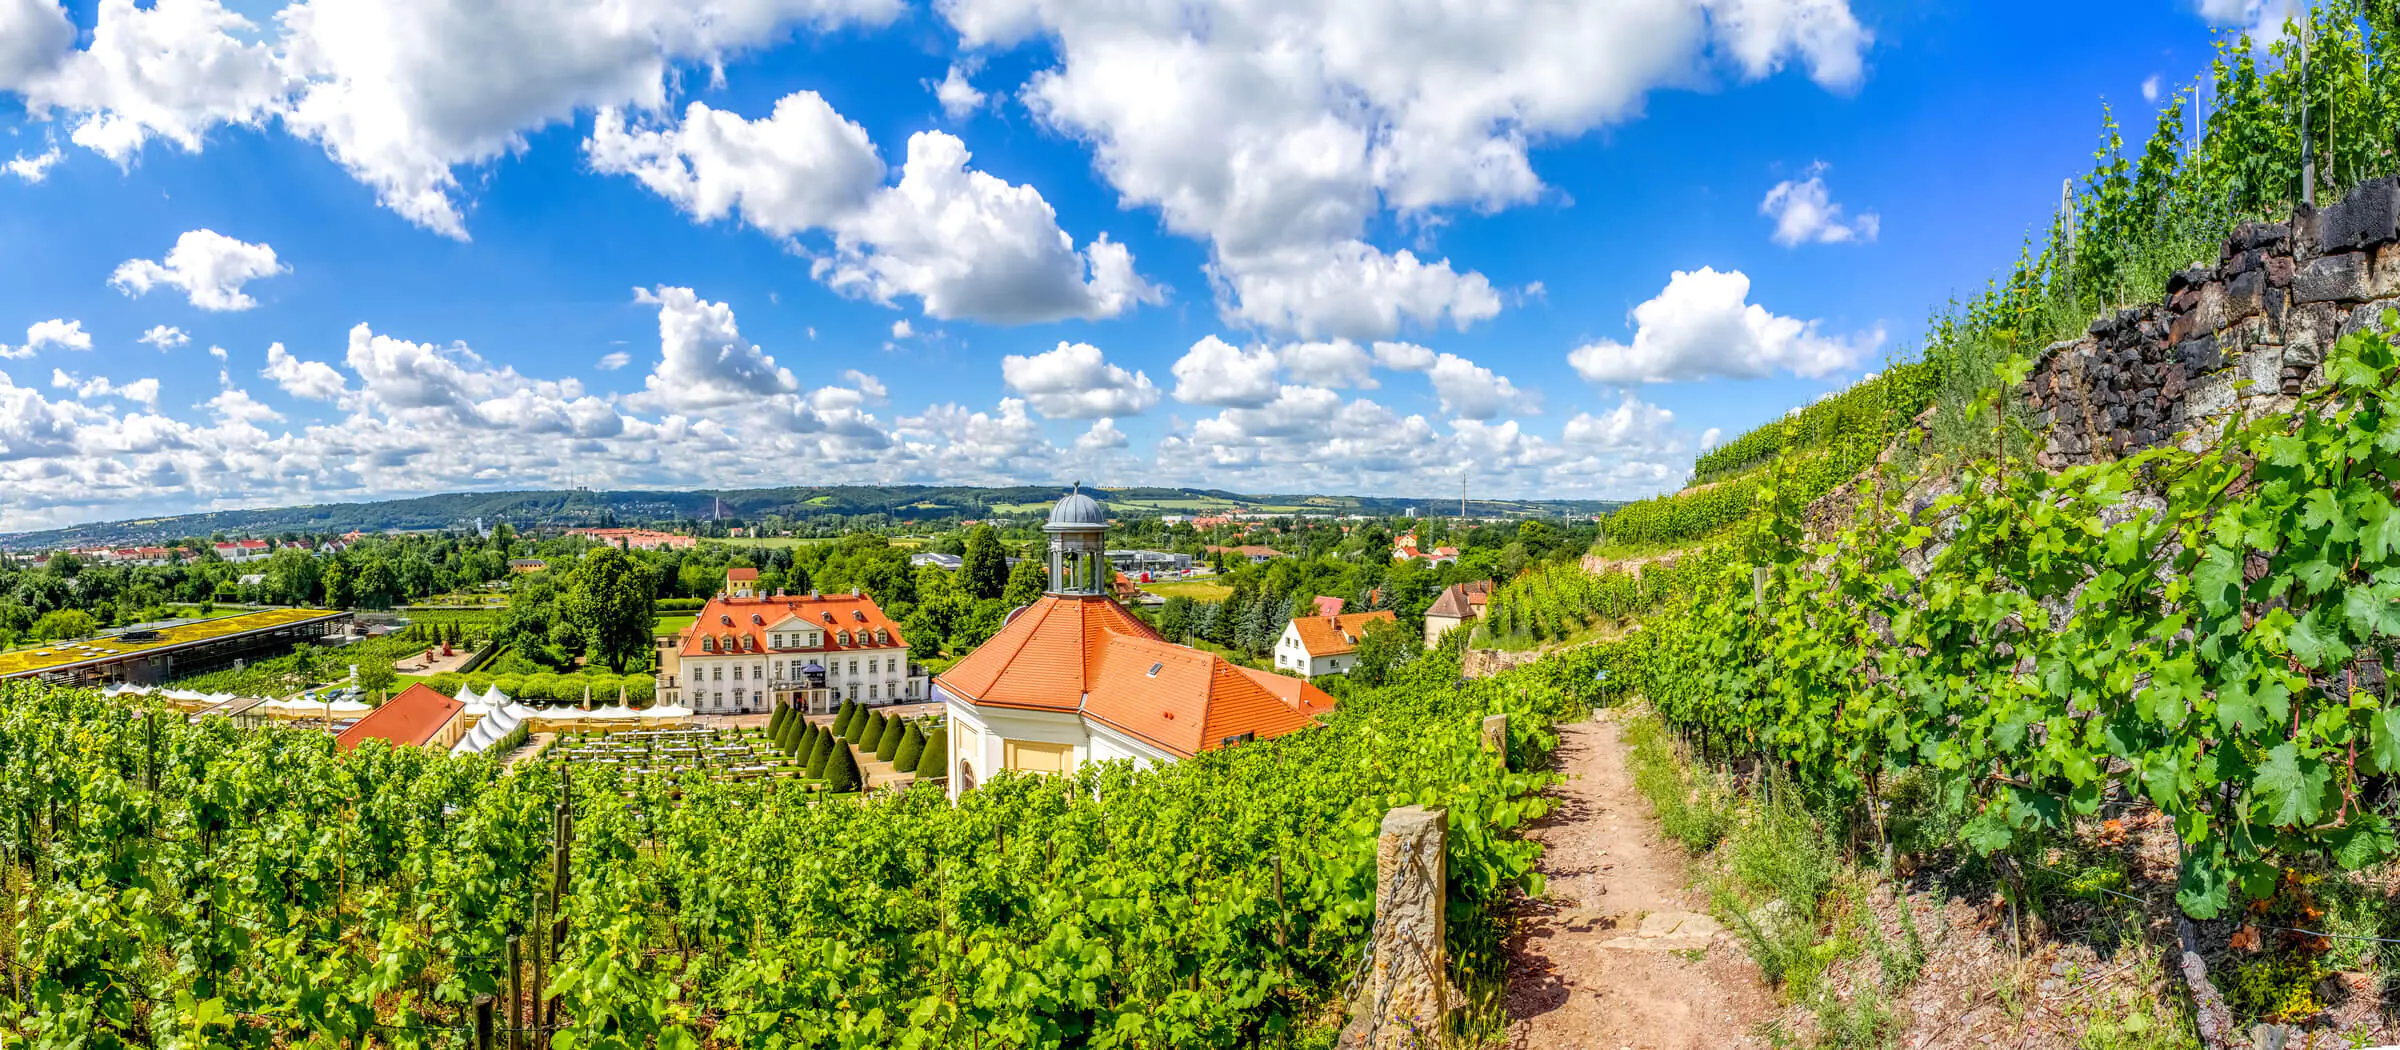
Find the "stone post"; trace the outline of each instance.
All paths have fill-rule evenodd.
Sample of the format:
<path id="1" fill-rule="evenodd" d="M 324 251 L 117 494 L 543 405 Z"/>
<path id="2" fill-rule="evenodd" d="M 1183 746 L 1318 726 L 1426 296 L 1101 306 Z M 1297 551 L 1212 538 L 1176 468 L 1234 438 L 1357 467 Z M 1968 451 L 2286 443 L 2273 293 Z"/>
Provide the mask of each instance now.
<path id="1" fill-rule="evenodd" d="M 1504 766 L 1506 762 L 1508 716 L 1504 713 L 1486 716 L 1481 722 L 1481 744 L 1484 750 L 1498 753 Z"/>
<path id="2" fill-rule="evenodd" d="M 1382 824 L 1377 853 L 1378 880 L 1370 971 L 1339 1045 L 1346 1050 L 1411 1050 L 1441 1046 L 1449 1003 L 1446 975 L 1446 810 L 1412 806 L 1390 810 Z"/>

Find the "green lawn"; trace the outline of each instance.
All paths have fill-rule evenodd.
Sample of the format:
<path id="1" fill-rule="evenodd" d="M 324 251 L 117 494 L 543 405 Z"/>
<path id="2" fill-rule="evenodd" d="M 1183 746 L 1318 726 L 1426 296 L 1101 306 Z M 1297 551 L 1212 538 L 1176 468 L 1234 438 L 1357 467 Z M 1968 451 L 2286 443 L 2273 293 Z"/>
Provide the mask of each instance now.
<path id="1" fill-rule="evenodd" d="M 658 617 L 654 626 L 653 637 L 675 635 L 696 621 L 697 613 L 683 615 Z"/>

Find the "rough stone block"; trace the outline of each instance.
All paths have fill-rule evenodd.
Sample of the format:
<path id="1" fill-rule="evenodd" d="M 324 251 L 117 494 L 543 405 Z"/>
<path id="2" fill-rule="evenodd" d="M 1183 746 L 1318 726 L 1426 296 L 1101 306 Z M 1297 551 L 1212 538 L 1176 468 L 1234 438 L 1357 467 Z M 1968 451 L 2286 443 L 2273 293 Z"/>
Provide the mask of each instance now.
<path id="1" fill-rule="evenodd" d="M 2371 328 L 2381 328 L 2383 313 L 2388 310 L 2400 310 L 2400 298 L 2382 298 L 2351 308 L 2341 319 L 2336 334 L 2337 338 Z"/>
<path id="2" fill-rule="evenodd" d="M 2293 279 L 2297 269 L 2296 261 L 2288 255 L 2272 255 L 2267 258 L 2266 265 L 2269 286 L 2273 288 L 2288 287 Z"/>
<path id="3" fill-rule="evenodd" d="M 1361 1050 L 1399 1050 L 1442 1045 L 1442 1030 L 1450 1004 L 1446 980 L 1446 810 L 1411 806 L 1390 810 L 1383 822 L 1377 848 L 1378 883 L 1371 967 L 1359 1002 L 1339 1044 Z"/>
<path id="4" fill-rule="evenodd" d="M 2344 199 L 2325 208 L 2318 214 L 2316 224 L 2317 241 L 2322 251 L 2330 253 L 2355 251 L 2392 240 L 2400 226 L 2400 185 L 2391 176 L 2362 182 Z"/>
<path id="5" fill-rule="evenodd" d="M 2366 298 L 2375 299 L 2400 294 L 2400 241 L 2380 246 L 2372 252 L 2368 270 Z"/>
<path id="6" fill-rule="evenodd" d="M 2205 268 L 2195 266 L 2174 272 L 2169 276 L 2164 292 L 2171 297 L 2204 283 L 2210 279 L 2211 271 Z"/>
<path id="7" fill-rule="evenodd" d="M 2224 324 L 2232 324 L 2263 313 L 2265 284 L 2263 271 L 2254 270 L 2237 276 L 2225 283 L 2224 312 Z"/>
<path id="8" fill-rule="evenodd" d="M 2250 383 L 2250 393 L 2279 390 L 2281 386 L 2283 358 L 2281 348 L 2261 345 L 2252 347 L 2236 359 L 2234 371 L 2238 379 Z"/>
<path id="9" fill-rule="evenodd" d="M 2274 249 L 2283 246 L 2290 238 L 2291 228 L 2283 223 L 2250 222 L 2242 224 L 2236 231 L 2240 250 Z"/>
<path id="10" fill-rule="evenodd" d="M 2189 331 L 2199 333 L 2211 333 L 2221 329 L 2228 323 L 2225 301 L 2226 297 L 2226 286 L 2221 282 L 2212 282 L 2201 287 L 2193 309 L 2188 316 L 2190 321 Z"/>
<path id="11" fill-rule="evenodd" d="M 2292 291 L 2295 301 L 2302 303 L 2354 301 L 2369 298 L 2367 258 L 2364 253 L 2355 251 L 2322 256 L 2300 267 L 2292 282 Z"/>
<path id="12" fill-rule="evenodd" d="M 2194 382 L 2181 402 L 2186 420 L 2209 420 L 2221 417 L 2233 409 L 2236 399 L 2235 383 L 2238 377 L 2231 370 L 2202 377 Z"/>
<path id="13" fill-rule="evenodd" d="M 2223 355 L 2214 336 L 2204 334 L 2181 343 L 2176 348 L 2176 357 L 2187 372 L 2197 375 L 2215 371 L 2223 366 Z"/>

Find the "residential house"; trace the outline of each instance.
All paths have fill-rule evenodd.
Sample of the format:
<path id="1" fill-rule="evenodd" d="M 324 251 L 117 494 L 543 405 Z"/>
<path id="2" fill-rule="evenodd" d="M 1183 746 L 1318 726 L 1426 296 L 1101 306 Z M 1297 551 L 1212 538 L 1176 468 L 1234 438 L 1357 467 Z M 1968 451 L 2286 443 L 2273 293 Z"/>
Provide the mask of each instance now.
<path id="1" fill-rule="evenodd" d="M 1451 630 L 1483 617 L 1493 588 L 1492 581 L 1484 580 L 1455 584 L 1444 590 L 1426 612 L 1424 632 L 1425 646 L 1431 648 L 1439 644 L 1441 638 Z"/>
<path id="2" fill-rule="evenodd" d="M 957 555 L 935 552 L 919 552 L 910 555 L 910 563 L 912 567 L 931 565 L 947 571 L 959 571 L 963 566 L 963 558 Z"/>
<path id="3" fill-rule="evenodd" d="M 1398 560 L 1414 560 L 1430 566 L 1454 563 L 1458 560 L 1460 552 L 1456 547 L 1444 546 L 1421 551 L 1415 533 L 1404 533 L 1395 540 L 1393 557 Z"/>
<path id="4" fill-rule="evenodd" d="M 1356 649 L 1370 625 L 1380 622 L 1396 622 L 1396 615 L 1392 610 L 1294 617 L 1275 647 L 1275 666 L 1313 678 L 1321 675 L 1347 673 L 1357 662 Z"/>
<path id="5" fill-rule="evenodd" d="M 1209 546 L 1206 551 L 1211 555 L 1227 553 L 1246 558 L 1253 563 L 1262 563 L 1286 555 L 1271 547 L 1260 545 L 1243 545 L 1230 547 L 1222 546 Z"/>

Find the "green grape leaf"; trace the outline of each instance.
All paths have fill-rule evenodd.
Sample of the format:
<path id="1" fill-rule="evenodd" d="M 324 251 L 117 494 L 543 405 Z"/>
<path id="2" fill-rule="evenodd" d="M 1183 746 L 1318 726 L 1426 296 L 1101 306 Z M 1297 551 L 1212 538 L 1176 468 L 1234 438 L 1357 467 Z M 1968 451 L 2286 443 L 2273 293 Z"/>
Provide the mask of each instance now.
<path id="1" fill-rule="evenodd" d="M 2335 541 L 2346 542 L 2356 538 L 2357 534 L 2336 493 L 2329 489 L 2320 487 L 2311 489 L 2306 499 L 2302 522 L 2309 529 L 2331 528 L 2329 538 Z"/>
<path id="2" fill-rule="evenodd" d="M 2286 633 L 2286 640 L 2294 657 L 2304 665 L 2314 670 L 2346 663 L 2354 653 L 2338 631 L 2320 620 L 2321 609 L 2312 609 Z"/>
<path id="3" fill-rule="evenodd" d="M 2198 919 L 2212 919 L 2220 915 L 2230 904 L 2231 880 L 2215 851 L 2192 850 L 2186 853 L 2180 868 L 2176 898 L 2178 904 L 2185 914 Z"/>
<path id="4" fill-rule="evenodd" d="M 2320 815 L 2322 798 L 2330 779 L 2330 771 L 2320 759 L 2299 754 L 2297 742 L 2288 741 L 2268 751 L 2268 760 L 2259 767 L 2250 784 L 2266 807 L 2267 820 L 2281 827 L 2304 827 L 2314 823 Z"/>
<path id="5" fill-rule="evenodd" d="M 2369 719 L 2369 758 L 2374 771 L 2386 774 L 2400 773 L 2400 709 L 2384 709 L 2372 712 Z"/>
<path id="6" fill-rule="evenodd" d="M 2336 862 L 2344 870 L 2357 871 L 2391 857 L 2396 847 L 2393 830 L 2384 818 L 2371 812 L 2362 812 L 2353 816 L 2340 828 L 2330 833 L 2327 838 Z"/>
<path id="7" fill-rule="evenodd" d="M 2289 690 L 2280 682 L 2270 680 L 2254 689 L 2251 680 L 2237 679 L 2220 690 L 2217 696 L 2216 717 L 2220 730 L 2229 733 L 2239 730 L 2256 731 L 2282 722 L 2288 713 Z"/>

